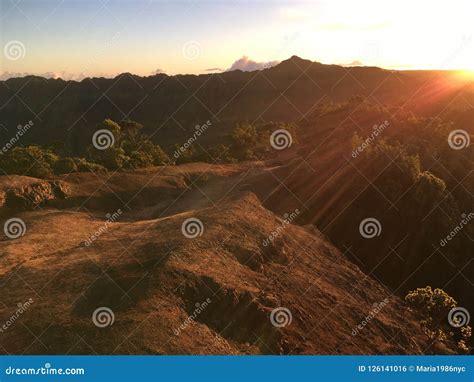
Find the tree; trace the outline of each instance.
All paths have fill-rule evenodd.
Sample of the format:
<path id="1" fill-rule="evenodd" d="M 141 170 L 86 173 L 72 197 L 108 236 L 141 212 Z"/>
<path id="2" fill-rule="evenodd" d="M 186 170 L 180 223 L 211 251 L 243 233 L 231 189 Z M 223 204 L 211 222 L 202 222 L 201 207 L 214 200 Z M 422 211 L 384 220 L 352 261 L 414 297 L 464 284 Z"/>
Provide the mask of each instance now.
<path id="1" fill-rule="evenodd" d="M 164 151 L 157 145 L 148 140 L 141 133 L 143 126 L 136 122 L 129 120 L 123 120 L 120 124 L 108 119 L 97 125 L 96 130 L 105 129 L 113 133 L 115 144 L 101 151 L 92 145 L 87 150 L 89 159 L 94 162 L 106 167 L 108 169 L 114 170 L 124 168 L 141 168 L 156 165 L 164 165 L 168 163 L 169 159 Z"/>
<path id="2" fill-rule="evenodd" d="M 126 120 L 122 120 L 120 123 L 121 131 L 123 138 L 131 142 L 131 143 L 135 143 L 140 140 L 144 140 L 142 139 L 141 138 L 141 132 L 143 129 L 143 125 L 137 122 L 128 119 Z"/>

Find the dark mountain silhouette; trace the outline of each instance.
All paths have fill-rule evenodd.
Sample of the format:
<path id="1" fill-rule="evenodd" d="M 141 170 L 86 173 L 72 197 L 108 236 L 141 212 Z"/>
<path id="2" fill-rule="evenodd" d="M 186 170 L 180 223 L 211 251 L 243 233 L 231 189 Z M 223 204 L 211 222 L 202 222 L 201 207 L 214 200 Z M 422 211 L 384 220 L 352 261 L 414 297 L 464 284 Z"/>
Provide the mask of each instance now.
<path id="1" fill-rule="evenodd" d="M 461 93 L 466 98 L 472 97 L 471 89 L 459 88 L 451 79 L 452 73 L 431 71 L 421 72 L 400 72 L 372 67 L 345 67 L 334 65 L 326 65 L 294 56 L 272 68 L 251 72 L 236 71 L 201 75 L 183 75 L 169 76 L 162 74 L 146 77 L 125 73 L 112 79 L 100 78 L 89 78 L 79 82 L 30 76 L 22 78 L 13 78 L 0 83 L 0 123 L 5 127 L 1 133 L 3 138 L 5 129 L 13 133 L 18 125 L 34 119 L 35 125 L 23 141 L 48 144 L 56 140 L 66 141 L 73 152 L 78 153 L 90 142 L 91 129 L 99 122 L 109 117 L 115 120 L 130 119 L 142 123 L 154 141 L 165 147 L 182 141 L 183 133 L 208 120 L 213 120 L 213 134 L 206 134 L 201 143 L 217 141 L 231 129 L 237 121 L 287 121 L 304 120 L 315 107 L 325 102 L 346 100 L 356 93 L 380 103 L 396 104 L 430 113 L 440 111 L 446 106 L 446 99 Z M 427 105 L 427 95 L 431 99 Z"/>

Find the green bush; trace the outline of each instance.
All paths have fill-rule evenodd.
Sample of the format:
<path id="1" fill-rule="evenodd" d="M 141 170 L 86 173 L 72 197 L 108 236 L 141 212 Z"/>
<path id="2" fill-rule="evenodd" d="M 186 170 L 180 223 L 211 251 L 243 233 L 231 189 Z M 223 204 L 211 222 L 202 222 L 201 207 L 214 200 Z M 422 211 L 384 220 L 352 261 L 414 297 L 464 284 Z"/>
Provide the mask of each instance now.
<path id="1" fill-rule="evenodd" d="M 443 290 L 439 288 L 433 289 L 429 286 L 422 288 L 418 288 L 414 291 L 410 291 L 404 299 L 411 307 L 415 309 L 421 314 L 422 318 L 421 324 L 427 336 L 434 341 L 444 341 L 450 336 L 457 340 L 458 348 L 463 352 L 467 351 L 466 341 L 471 335 L 471 328 L 468 326 L 457 328 L 449 325 L 448 318 L 450 311 L 457 306 L 457 302 Z"/>
<path id="2" fill-rule="evenodd" d="M 52 166 L 58 158 L 56 155 L 49 151 L 36 146 L 29 146 L 27 147 L 16 147 L 7 152 L 6 154 L 0 155 L 0 168 L 7 174 L 12 174 L 23 175 L 40 178 L 46 178 L 52 175 Z"/>
<path id="3" fill-rule="evenodd" d="M 114 144 L 110 147 L 104 150 L 100 150 L 92 145 L 88 148 L 88 159 L 93 162 L 101 165 L 111 170 L 115 170 L 123 168 L 137 168 L 146 167 L 154 165 L 163 165 L 168 163 L 169 159 L 165 152 L 157 145 L 150 141 L 144 136 L 141 133 L 143 126 L 135 121 L 125 120 L 119 123 L 107 119 L 96 126 L 96 131 L 103 129 L 109 130 L 114 135 Z"/>
<path id="4" fill-rule="evenodd" d="M 107 170 L 104 166 L 91 162 L 90 162 L 83 158 L 74 158 L 75 163 L 79 172 L 100 172 L 107 171 Z"/>
<path id="5" fill-rule="evenodd" d="M 53 169 L 55 174 L 65 174 L 77 172 L 78 170 L 76 163 L 73 158 L 65 157 L 67 158 L 62 158 L 58 160 L 54 163 Z"/>
<path id="6" fill-rule="evenodd" d="M 161 147 L 151 142 L 146 140 L 147 141 L 143 141 L 140 147 L 140 151 L 147 155 L 149 155 L 152 159 L 152 164 L 156 166 L 160 166 L 165 165 L 169 163 L 169 158 L 167 154 L 163 151 Z"/>
<path id="7" fill-rule="evenodd" d="M 233 158 L 238 161 L 257 160 L 265 158 L 269 153 L 274 151 L 270 142 L 270 137 L 273 132 L 280 129 L 284 129 L 290 133 L 293 143 L 297 143 L 296 128 L 293 124 L 275 123 L 271 122 L 263 124 L 250 124 L 248 122 L 237 124 L 231 134 L 231 149 L 228 155 L 229 158 Z"/>
<path id="8" fill-rule="evenodd" d="M 125 164 L 124 165 L 125 168 L 132 168 L 130 169 L 138 168 L 142 168 L 149 167 L 153 165 L 153 158 L 149 155 L 146 153 L 139 151 L 133 151 L 132 153 L 131 151 L 129 158 Z"/>

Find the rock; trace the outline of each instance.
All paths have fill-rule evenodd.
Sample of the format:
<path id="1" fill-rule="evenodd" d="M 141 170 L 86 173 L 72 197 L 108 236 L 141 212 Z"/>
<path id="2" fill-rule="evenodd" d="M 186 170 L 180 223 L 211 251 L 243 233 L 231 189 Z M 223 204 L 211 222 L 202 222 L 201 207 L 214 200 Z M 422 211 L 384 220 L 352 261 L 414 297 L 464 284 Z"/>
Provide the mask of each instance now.
<path id="1" fill-rule="evenodd" d="M 17 188 L 10 189 L 7 193 L 7 198 L 6 203 L 8 207 L 15 209 L 28 210 L 33 209 L 49 200 L 54 199 L 53 187 L 47 182 L 41 182 L 39 183 L 32 184 Z"/>
<path id="2" fill-rule="evenodd" d="M 0 191 L 0 208 L 2 208 L 6 203 L 6 193 L 2 191 Z"/>
<path id="3" fill-rule="evenodd" d="M 51 185 L 54 196 L 61 199 L 66 199 L 70 194 L 70 190 L 69 186 L 65 183 L 61 181 L 57 180 L 53 181 L 50 181 L 49 184 Z"/>

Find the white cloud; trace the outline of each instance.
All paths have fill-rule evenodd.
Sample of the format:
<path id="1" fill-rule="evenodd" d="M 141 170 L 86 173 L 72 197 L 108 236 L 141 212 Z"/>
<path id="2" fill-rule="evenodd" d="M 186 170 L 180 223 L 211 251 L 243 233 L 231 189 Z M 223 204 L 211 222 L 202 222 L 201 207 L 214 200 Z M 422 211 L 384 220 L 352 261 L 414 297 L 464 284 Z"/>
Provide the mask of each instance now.
<path id="1" fill-rule="evenodd" d="M 365 66 L 364 63 L 359 60 L 355 60 L 351 62 L 346 64 L 347 63 L 343 63 L 339 64 L 340 66 L 349 67 L 354 67 Z"/>
<path id="2" fill-rule="evenodd" d="M 280 62 L 278 61 L 262 62 L 257 62 L 253 60 L 246 56 L 243 56 L 243 57 L 234 62 L 230 68 L 227 70 L 230 71 L 234 70 L 251 71 L 260 70 L 271 67 L 276 65 Z"/>
<path id="3" fill-rule="evenodd" d="M 66 81 L 72 80 L 77 81 L 81 81 L 88 77 L 99 77 L 112 78 L 115 76 L 109 74 L 103 73 L 99 73 L 92 75 L 88 75 L 81 73 L 75 74 L 63 71 L 57 72 L 32 73 L 30 72 L 7 72 L 0 73 L 0 80 L 2 81 L 6 80 L 10 78 L 15 78 L 29 76 L 33 75 L 35 76 L 42 77 L 48 79 L 62 79 Z"/>
<path id="4" fill-rule="evenodd" d="M 151 72 L 151 75 L 163 74 L 167 74 L 165 70 L 160 68 L 157 69 Z"/>

